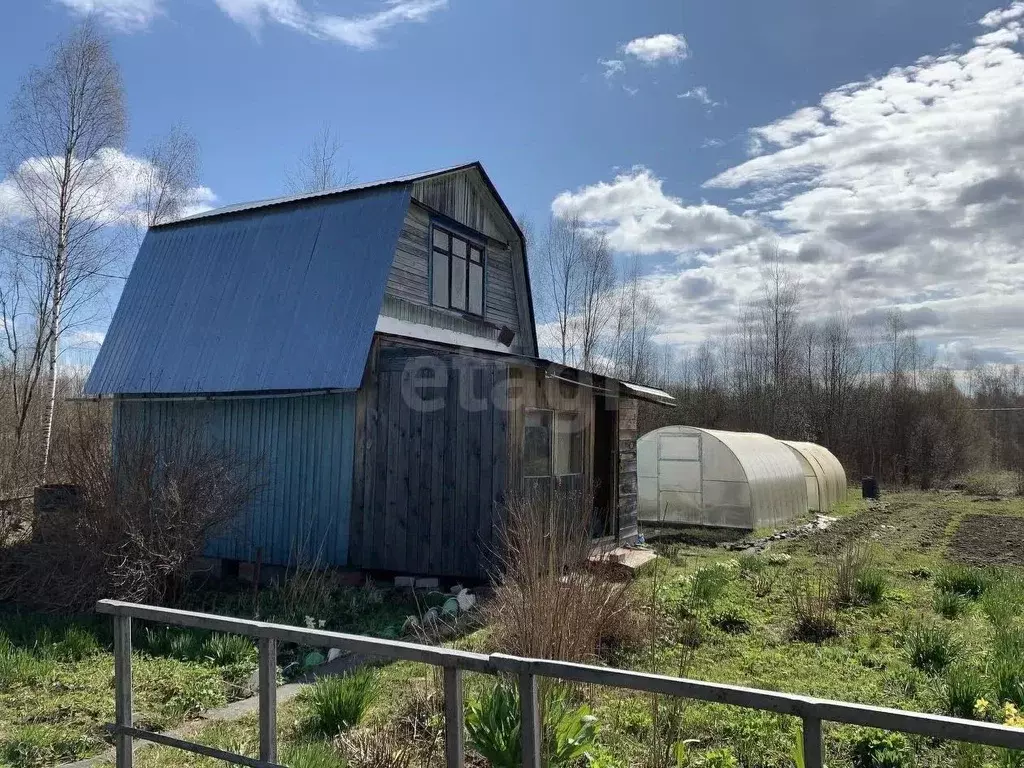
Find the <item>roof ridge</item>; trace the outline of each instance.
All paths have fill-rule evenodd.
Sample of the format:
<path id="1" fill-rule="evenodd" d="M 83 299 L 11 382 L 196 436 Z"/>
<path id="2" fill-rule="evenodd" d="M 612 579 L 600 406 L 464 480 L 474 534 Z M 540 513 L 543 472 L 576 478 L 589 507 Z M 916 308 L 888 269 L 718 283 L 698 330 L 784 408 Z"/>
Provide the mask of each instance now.
<path id="1" fill-rule="evenodd" d="M 476 167 L 482 171 L 482 165 L 478 160 L 440 168 L 428 171 L 349 185 L 320 191 L 300 193 L 272 198 L 268 198 L 232 204 L 218 208 L 189 215 L 170 221 L 154 225 L 150 228 L 159 228 L 211 218 L 320 198 L 338 197 L 357 192 L 398 184 L 406 184 Z"/>

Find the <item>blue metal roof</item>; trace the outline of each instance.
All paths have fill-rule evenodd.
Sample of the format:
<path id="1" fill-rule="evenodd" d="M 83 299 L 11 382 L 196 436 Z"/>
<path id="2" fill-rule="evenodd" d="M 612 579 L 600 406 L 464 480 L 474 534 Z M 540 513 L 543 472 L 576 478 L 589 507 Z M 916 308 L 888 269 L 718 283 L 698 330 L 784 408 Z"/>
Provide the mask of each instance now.
<path id="1" fill-rule="evenodd" d="M 398 183 L 187 221 L 150 229 L 143 243 L 85 388 L 85 394 L 182 394 L 359 388 L 389 272 L 410 198 L 410 183 Z"/>

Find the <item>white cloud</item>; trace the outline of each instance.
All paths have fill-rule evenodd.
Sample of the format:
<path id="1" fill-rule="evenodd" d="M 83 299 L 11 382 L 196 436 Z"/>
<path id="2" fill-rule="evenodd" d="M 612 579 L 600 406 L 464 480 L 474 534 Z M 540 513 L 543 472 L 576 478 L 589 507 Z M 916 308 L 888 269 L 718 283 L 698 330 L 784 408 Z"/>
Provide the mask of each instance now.
<path id="1" fill-rule="evenodd" d="M 677 253 L 679 265 L 647 275 L 667 314 L 666 337 L 685 343 L 727 332 L 741 304 L 757 296 L 765 256 L 777 245 L 802 284 L 806 316 L 825 315 L 842 306 L 865 322 L 897 306 L 914 315 L 919 335 L 951 359 L 962 359 L 964 348 L 978 350 L 983 359 L 1024 361 L 1024 63 L 1021 49 L 1024 2 L 988 13 L 979 21 L 983 32 L 965 47 L 922 58 L 878 77 L 835 87 L 818 101 L 748 132 L 751 156 L 705 182 L 707 189 L 732 197 L 722 205 L 691 206 L 666 194 L 652 171 L 641 169 L 555 198 L 555 213 L 578 204 L 592 226 L 605 228 L 613 245 L 623 251 Z"/>
<path id="2" fill-rule="evenodd" d="M 625 65 L 622 60 L 612 59 L 608 60 L 604 59 L 598 59 L 598 63 L 604 68 L 603 76 L 607 79 L 612 79 L 617 75 L 623 73 L 625 69 Z"/>
<path id="3" fill-rule="evenodd" d="M 633 57 L 646 64 L 654 64 L 662 61 L 679 62 L 689 57 L 689 47 L 683 35 L 665 33 L 647 37 L 636 38 L 622 46 L 622 51 L 626 54 Z"/>
<path id="4" fill-rule="evenodd" d="M 298 0 L 215 0 L 218 6 L 231 18 L 256 34 L 265 22 L 276 23 L 318 38 L 337 41 L 361 50 L 371 49 L 379 46 L 383 33 L 400 24 L 426 21 L 433 13 L 447 7 L 448 0 L 384 0 L 381 8 L 375 12 L 362 15 L 346 16 L 308 11 Z"/>
<path id="5" fill-rule="evenodd" d="M 154 19 L 162 13 L 160 0 L 56 0 L 79 15 L 95 15 L 108 24 L 119 30 L 129 32 L 144 29 Z"/>
<path id="6" fill-rule="evenodd" d="M 710 137 L 703 140 L 701 144 L 701 148 L 715 148 L 723 146 L 725 143 L 723 140 L 715 137 Z"/>
<path id="7" fill-rule="evenodd" d="M 707 107 L 712 108 L 720 105 L 710 97 L 706 86 L 697 86 L 677 95 L 679 99 L 691 99 L 696 101 Z"/>
<path id="8" fill-rule="evenodd" d="M 646 168 L 639 167 L 618 176 L 610 183 L 602 182 L 559 194 L 552 203 L 552 212 L 559 218 L 577 214 L 586 225 L 606 231 L 611 245 L 618 250 L 638 253 L 691 252 L 707 248 L 723 247 L 757 234 L 758 226 L 755 222 L 733 214 L 721 207 L 707 204 L 690 205 L 663 192 L 663 181 Z"/>
<path id="9" fill-rule="evenodd" d="M 95 157 L 81 165 L 78 175 L 81 180 L 78 188 L 83 190 L 78 199 L 79 210 L 87 211 L 88 217 L 109 225 L 139 223 L 145 224 L 145 216 L 139 207 L 144 181 L 151 173 L 151 167 L 145 159 L 110 148 L 100 150 Z M 29 208 L 14 179 L 8 176 L 0 181 L 0 221 L 21 219 L 28 215 Z M 40 158 L 30 158 L 20 164 L 16 172 L 36 188 L 45 191 L 38 199 L 43 199 L 51 177 L 46 162 Z M 190 198 L 181 215 L 185 215 L 210 210 L 217 197 L 209 187 L 201 186 L 191 189 Z M 53 200 L 49 207 L 56 209 L 56 196 L 52 194 Z"/>

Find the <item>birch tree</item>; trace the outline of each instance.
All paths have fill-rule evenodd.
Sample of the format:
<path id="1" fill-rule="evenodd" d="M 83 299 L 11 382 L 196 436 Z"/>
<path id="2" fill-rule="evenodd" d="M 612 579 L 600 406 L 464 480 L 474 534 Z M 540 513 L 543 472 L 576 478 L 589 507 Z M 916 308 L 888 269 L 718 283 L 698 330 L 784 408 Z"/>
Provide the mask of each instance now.
<path id="1" fill-rule="evenodd" d="M 172 221 L 186 214 L 188 204 L 192 203 L 199 183 L 199 148 L 196 140 L 183 126 L 175 125 L 166 135 L 150 144 L 144 152 L 136 183 L 136 198 L 134 205 L 140 223 L 147 227 Z"/>
<path id="2" fill-rule="evenodd" d="M 344 145 L 337 133 L 329 124 L 324 124 L 300 154 L 295 166 L 286 174 L 286 187 L 291 194 L 323 192 L 328 190 L 346 186 L 354 182 L 355 178 L 352 172 L 350 163 L 342 157 Z"/>
<path id="3" fill-rule="evenodd" d="M 45 482 L 50 453 L 54 408 L 57 392 L 57 364 L 61 339 L 67 327 L 66 319 L 79 307 L 89 288 L 116 256 L 106 226 L 112 222 L 108 193 L 118 169 L 111 150 L 122 147 L 126 123 L 121 76 L 107 40 L 88 21 L 56 45 L 46 66 L 33 70 L 24 80 L 11 105 L 11 120 L 6 137 L 10 147 L 7 176 L 17 188 L 23 222 L 18 228 L 15 253 L 18 268 L 33 276 L 38 292 L 40 365 L 45 367 L 46 392 L 42 421 L 42 453 L 38 480 Z"/>

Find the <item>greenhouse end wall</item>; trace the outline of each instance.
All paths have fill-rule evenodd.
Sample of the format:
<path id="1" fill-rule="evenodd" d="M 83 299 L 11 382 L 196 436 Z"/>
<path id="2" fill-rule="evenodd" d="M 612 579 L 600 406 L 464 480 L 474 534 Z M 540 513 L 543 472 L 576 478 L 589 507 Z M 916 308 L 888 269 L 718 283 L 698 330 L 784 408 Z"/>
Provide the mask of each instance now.
<path id="1" fill-rule="evenodd" d="M 638 440 L 638 474 L 641 520 L 650 524 L 684 524 L 747 529 L 780 525 L 807 511 L 807 490 L 802 466 L 790 449 L 772 438 L 762 434 L 726 432 L 682 426 L 671 426 L 652 431 Z"/>

